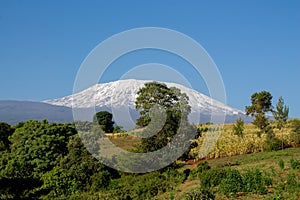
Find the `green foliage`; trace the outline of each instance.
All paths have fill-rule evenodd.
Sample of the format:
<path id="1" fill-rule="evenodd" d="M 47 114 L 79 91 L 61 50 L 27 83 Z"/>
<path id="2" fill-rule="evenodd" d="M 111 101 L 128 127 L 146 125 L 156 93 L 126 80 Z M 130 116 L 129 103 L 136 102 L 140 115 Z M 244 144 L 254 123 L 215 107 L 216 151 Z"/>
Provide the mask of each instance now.
<path id="1" fill-rule="evenodd" d="M 10 153 L 8 156 L 8 162 L 5 168 L 2 172 L 3 176 L 14 178 L 24 178 L 29 177 L 38 178 L 44 173 L 51 170 L 55 166 L 59 163 L 60 158 L 68 153 L 67 148 L 68 138 L 76 133 L 74 126 L 70 124 L 56 124 L 54 123 L 50 124 L 46 121 L 41 122 L 29 120 L 20 127 L 16 129 L 14 133 L 8 138 L 12 144 L 10 146 Z"/>
<path id="2" fill-rule="evenodd" d="M 270 111 L 271 111 L 272 107 L 272 102 L 271 104 L 272 96 L 268 91 L 263 91 L 256 93 L 252 94 L 251 99 L 252 106 L 247 106 L 246 109 L 247 115 L 252 114 L 250 115 L 255 116 L 256 113 L 264 113 Z"/>
<path id="3" fill-rule="evenodd" d="M 187 117 L 190 112 L 190 107 L 188 104 L 188 98 L 186 94 L 180 92 L 180 90 L 174 87 L 168 88 L 165 84 L 156 82 L 151 82 L 144 84 L 146 85 L 137 92 L 138 96 L 136 100 L 136 107 L 140 112 L 141 117 L 137 121 L 137 125 L 142 127 L 147 126 L 141 134 L 148 136 L 141 139 L 140 152 L 145 152 L 154 151 L 160 149 L 170 142 L 174 137 L 177 133 L 177 131 L 181 131 L 181 133 L 186 134 L 196 134 L 195 128 L 188 123 Z M 179 130 L 179 125 L 182 128 Z"/>
<path id="4" fill-rule="evenodd" d="M 282 182 L 277 186 L 273 196 L 273 199 L 298 199 L 300 194 L 300 184 L 296 179 L 296 175 L 293 173 L 288 173 L 285 181 Z"/>
<path id="5" fill-rule="evenodd" d="M 140 112 L 141 117 L 137 121 L 137 125 L 142 126 L 146 126 L 151 122 L 150 111 L 157 105 L 159 109 L 163 109 L 166 111 L 171 111 L 178 115 L 182 115 L 182 117 L 187 117 L 190 111 L 190 107 L 188 104 L 188 98 L 186 94 L 180 92 L 180 90 L 174 87 L 168 88 L 164 83 L 154 82 L 145 83 L 145 86 L 137 92 L 138 96 L 135 103 L 137 108 Z"/>
<path id="6" fill-rule="evenodd" d="M 8 136 L 8 142 L 5 149 L 0 152 L 0 199 L 99 199 L 103 200 L 140 199 L 155 199 L 160 198 L 160 194 L 167 193 L 172 200 L 178 190 L 178 185 L 184 182 L 189 176 L 191 170 L 187 169 L 181 172 L 184 168 L 177 170 L 174 164 L 159 171 L 143 174 L 132 174 L 120 173 L 105 166 L 91 155 L 86 147 L 93 152 L 98 152 L 101 148 L 96 145 L 99 138 L 103 133 L 99 126 L 86 122 L 79 122 L 81 132 L 77 133 L 73 124 L 64 124 L 48 123 L 45 119 L 41 122 L 31 120 L 11 127 L 4 123 L 0 125 L 0 130 L 8 130 L 12 131 Z M 291 168 L 284 167 L 284 161 L 278 159 L 278 166 L 285 170 L 292 170 L 288 174 L 280 169 L 280 177 L 274 178 L 275 183 L 268 192 L 268 186 L 273 184 L 273 180 L 267 174 L 255 169 L 251 169 L 244 172 L 240 172 L 231 168 L 211 168 L 207 162 L 200 162 L 191 174 L 199 176 L 201 187 L 184 195 L 183 199 L 214 199 L 216 192 L 231 196 L 239 192 L 265 194 L 262 198 L 270 197 L 270 191 L 274 191 L 274 199 L 297 199 L 300 195 L 300 186 L 299 179 L 300 161 L 294 158 L 290 160 Z M 279 156 L 293 156 L 283 151 L 278 152 L 264 152 L 265 156 L 272 158 L 272 163 Z M 268 141 L 278 140 L 275 136 L 272 128 L 269 124 L 264 131 Z M 264 158 L 253 155 L 253 158 L 247 157 L 247 163 L 255 162 Z M 226 166 L 219 163 L 224 162 L 220 159 L 218 166 Z M 297 123 L 290 119 L 289 124 Z M 208 161 L 215 167 L 214 161 Z M 273 163 L 273 175 L 276 175 Z M 197 181 L 192 178 L 188 181 Z M 181 132 L 187 132 L 184 128 Z M 248 194 L 244 194 L 246 199 Z"/>
<path id="7" fill-rule="evenodd" d="M 69 172 L 76 181 L 78 190 L 84 191 L 89 190 L 92 186 L 92 190 L 96 190 L 100 183 L 104 184 L 103 187 L 107 187 L 108 183 L 109 183 L 110 179 L 102 180 L 108 177 L 109 170 L 117 175 L 114 171 L 107 168 L 99 161 L 91 155 L 83 144 L 81 139 L 78 134 L 73 136 L 69 138 L 69 142 L 67 146 L 69 153 L 60 160 L 59 166 L 65 170 Z M 96 176 L 100 176 L 97 181 Z M 93 141 L 93 139 L 90 140 Z M 80 133 L 83 134 L 85 133 Z"/>
<path id="8" fill-rule="evenodd" d="M 94 124 L 100 125 L 104 132 L 107 133 L 112 133 L 114 129 L 113 124 L 114 126 L 114 122 L 112 121 L 113 115 L 107 111 L 102 111 L 98 112 L 94 115 L 93 120 Z"/>
<path id="9" fill-rule="evenodd" d="M 236 135 L 237 135 L 237 136 L 242 138 L 243 136 L 243 132 L 245 127 L 244 126 L 244 120 L 242 118 L 238 118 L 236 121 L 236 123 L 233 127 L 233 134 Z"/>
<path id="10" fill-rule="evenodd" d="M 97 173 L 93 174 L 93 176 L 91 178 L 92 183 L 91 190 L 93 192 L 94 192 L 98 191 L 102 189 L 106 189 L 108 186 L 110 182 L 112 176 L 111 176 L 110 172 L 105 170 L 106 171 L 101 171 Z"/>
<path id="11" fill-rule="evenodd" d="M 75 121 L 74 123 L 77 130 L 83 132 L 87 132 L 91 130 L 92 130 L 93 124 L 92 122 L 86 121 Z"/>
<path id="12" fill-rule="evenodd" d="M 200 180 L 201 186 L 204 187 L 214 187 L 219 185 L 224 177 L 226 176 L 226 170 L 222 168 L 212 168 L 212 169 L 205 171 L 204 172 L 199 174 L 198 176 Z"/>
<path id="13" fill-rule="evenodd" d="M 42 175 L 41 179 L 43 182 L 43 186 L 40 188 L 51 192 L 46 196 L 49 198 L 56 198 L 62 196 L 68 196 L 74 194 L 79 191 L 77 190 L 78 186 L 77 183 L 78 183 L 71 172 L 65 169 L 63 169 L 59 167 L 54 167 L 52 170 Z"/>
<path id="14" fill-rule="evenodd" d="M 272 180 L 268 175 L 264 175 L 257 169 L 252 169 L 247 171 L 242 175 L 243 179 L 243 190 L 246 192 L 262 194 L 267 192 L 267 186 L 271 185 L 272 184 Z"/>
<path id="15" fill-rule="evenodd" d="M 254 93 L 251 97 L 251 106 L 246 106 L 246 114 L 249 115 L 250 115 L 255 118 L 254 119 L 253 124 L 258 127 L 261 131 L 265 129 L 268 126 L 269 122 L 265 115 L 266 112 L 272 111 L 272 106 L 271 99 L 272 101 L 272 96 L 269 92 L 265 91 L 262 91 L 258 93 Z"/>
<path id="16" fill-rule="evenodd" d="M 292 169 L 296 169 L 300 170 L 300 160 L 299 160 L 292 158 L 290 161 L 291 167 Z"/>
<path id="17" fill-rule="evenodd" d="M 130 175 L 124 174 L 121 178 L 112 180 L 109 186 L 109 192 L 114 196 L 121 200 L 126 199 L 137 199 L 135 200 L 143 199 L 153 199 L 157 194 L 162 193 L 175 189 L 176 186 L 184 180 L 185 175 L 177 172 L 177 171 L 171 169 L 164 172 L 157 171 L 145 174 L 134 175 Z"/>
<path id="18" fill-rule="evenodd" d="M 281 160 L 279 160 L 278 165 L 280 168 L 281 169 L 283 170 L 285 166 L 284 162 L 281 158 Z"/>
<path id="19" fill-rule="evenodd" d="M 10 125 L 4 122 L 0 122 L 0 151 L 7 150 L 9 149 L 9 145 L 11 144 L 8 138 L 13 134 L 14 130 Z"/>
<path id="20" fill-rule="evenodd" d="M 282 149 L 282 141 L 276 137 L 269 140 L 266 140 L 264 144 L 264 149 L 267 151 L 276 151 Z"/>
<path id="21" fill-rule="evenodd" d="M 248 170 L 242 174 L 237 170 L 229 168 L 230 169 L 218 168 L 211 168 L 213 169 L 205 170 L 199 174 L 200 181 L 201 187 L 206 188 L 217 187 L 220 193 L 231 196 L 235 195 L 238 192 L 246 192 L 262 194 L 267 192 L 267 186 L 272 185 L 272 179 L 267 175 L 261 173 L 258 169 Z"/>
<path id="22" fill-rule="evenodd" d="M 123 128 L 122 126 L 118 126 L 118 125 L 114 127 L 113 132 L 114 133 L 122 133 L 126 132 Z"/>
<path id="23" fill-rule="evenodd" d="M 269 120 L 266 118 L 264 113 L 258 113 L 257 115 L 256 113 L 253 123 L 254 125 L 259 128 L 259 131 L 257 133 L 258 137 L 262 137 L 260 136 L 267 131 L 269 124 Z"/>
<path id="24" fill-rule="evenodd" d="M 295 174 L 294 173 L 290 173 L 287 175 L 287 179 L 286 183 L 288 187 L 294 187 L 292 186 L 297 185 L 297 180 L 296 182 Z"/>
<path id="25" fill-rule="evenodd" d="M 280 130 L 283 128 L 286 123 L 287 119 L 288 119 L 289 109 L 288 107 L 284 105 L 284 101 L 282 97 L 279 97 L 278 101 L 276 105 L 276 110 L 272 112 L 275 120 L 277 124 L 277 128 Z"/>
<path id="26" fill-rule="evenodd" d="M 243 184 L 242 177 L 239 172 L 238 170 L 230 169 L 226 171 L 226 175 L 225 176 L 221 181 L 219 188 L 219 191 L 224 194 L 226 195 L 230 195 L 231 196 L 236 194 L 237 192 L 242 191 L 243 187 Z"/>
<path id="27" fill-rule="evenodd" d="M 195 173 L 198 174 L 203 173 L 203 172 L 208 170 L 211 169 L 211 168 L 206 160 L 205 162 L 201 162 L 197 164 L 197 169 L 196 167 Z"/>
<path id="28" fill-rule="evenodd" d="M 215 194 L 208 188 L 201 188 L 194 190 L 188 193 L 186 193 L 183 199 L 186 200 L 214 200 L 215 198 Z"/>
<path id="29" fill-rule="evenodd" d="M 38 195 L 36 189 L 42 185 L 41 177 L 46 173 L 50 171 L 59 164 L 61 158 L 68 153 L 67 149 L 67 145 L 69 137 L 77 133 L 73 125 L 67 123 L 63 124 L 48 123 L 46 119 L 41 122 L 30 120 L 28 121 L 14 126 L 15 132 L 9 136 L 10 146 L 10 151 L 4 154 L 6 157 L 1 158 L 0 177 L 1 180 L 7 180 L 8 183 L 12 182 L 15 184 L 8 184 L 3 188 L 8 196 L 12 195 L 15 198 L 33 198 L 33 196 Z"/>
<path id="30" fill-rule="evenodd" d="M 284 146 L 284 142 L 280 140 L 280 139 L 275 136 L 273 129 L 269 124 L 266 128 L 265 126 L 264 132 L 266 133 L 266 141 L 264 143 L 264 149 L 267 151 L 276 151 L 282 149 Z"/>

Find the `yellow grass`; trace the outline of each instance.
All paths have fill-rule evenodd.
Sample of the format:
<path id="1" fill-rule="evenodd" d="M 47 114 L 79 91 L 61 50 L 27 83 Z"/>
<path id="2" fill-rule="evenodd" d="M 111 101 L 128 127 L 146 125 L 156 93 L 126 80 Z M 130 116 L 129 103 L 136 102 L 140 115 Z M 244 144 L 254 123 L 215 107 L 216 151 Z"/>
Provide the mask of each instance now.
<path id="1" fill-rule="evenodd" d="M 196 157 L 202 155 L 199 155 L 200 150 L 205 149 L 205 148 L 210 149 L 210 146 L 201 146 L 204 145 L 209 145 L 204 141 L 206 137 L 211 137 L 216 136 L 220 134 L 219 138 L 211 149 L 206 157 L 210 159 L 244 154 L 255 153 L 263 151 L 264 142 L 266 141 L 266 135 L 264 134 L 259 138 L 256 133 L 259 131 L 254 125 L 250 124 L 245 124 L 244 137 L 241 138 L 233 134 L 233 131 L 232 131 L 234 124 L 226 124 L 218 131 L 209 131 L 203 134 L 203 136 L 197 139 L 198 147 L 192 149 L 191 154 Z M 292 146 L 293 144 L 290 138 L 290 128 L 286 128 L 279 131 L 278 129 L 274 129 L 274 132 L 277 137 L 282 140 L 283 139 L 287 144 Z M 205 126 L 211 129 L 216 129 L 217 125 Z"/>

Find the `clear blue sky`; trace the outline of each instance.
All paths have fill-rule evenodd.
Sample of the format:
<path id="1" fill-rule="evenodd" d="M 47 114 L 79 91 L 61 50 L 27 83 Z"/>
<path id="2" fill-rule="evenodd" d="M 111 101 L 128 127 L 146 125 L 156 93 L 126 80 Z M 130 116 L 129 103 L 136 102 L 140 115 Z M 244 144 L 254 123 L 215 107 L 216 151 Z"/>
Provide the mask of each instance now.
<path id="1" fill-rule="evenodd" d="M 1 74 L 0 83 L 1 87 L 0 99 L 29 100 L 39 101 L 47 99 L 57 98 L 71 94 L 75 77 L 81 63 L 91 50 L 102 41 L 119 32 L 134 28 L 151 26 L 168 28 L 179 31 L 193 38 L 205 48 L 217 65 L 222 76 L 226 90 L 228 105 L 244 110 L 245 105 L 250 104 L 250 97 L 252 93 L 263 90 L 271 91 L 275 101 L 282 95 L 290 109 L 290 117 L 300 117 L 300 1 L 279 1 L 275 0 L 265 1 L 256 0 L 240 1 L 165 1 L 158 0 L 150 1 L 57 1 L 26 1 L 0 0 L 0 60 Z M 127 60 L 116 62 L 114 70 L 108 71 L 103 81 L 118 80 L 126 68 L 121 68 L 122 65 L 126 66 L 139 64 L 152 61 L 164 63 L 164 55 L 156 52 L 142 52 L 134 57 L 128 56 Z M 208 95 L 206 87 L 202 83 L 194 84 L 196 89 Z M 177 64 L 182 61 L 170 61 L 172 56 L 165 55 L 166 64 Z"/>

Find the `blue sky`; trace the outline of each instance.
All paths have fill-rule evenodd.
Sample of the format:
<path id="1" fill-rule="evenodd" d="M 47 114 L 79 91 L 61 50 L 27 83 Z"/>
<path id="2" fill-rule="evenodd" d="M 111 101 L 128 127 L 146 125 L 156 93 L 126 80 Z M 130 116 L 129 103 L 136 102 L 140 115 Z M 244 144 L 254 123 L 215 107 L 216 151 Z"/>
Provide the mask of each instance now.
<path id="1" fill-rule="evenodd" d="M 0 99 L 29 100 L 38 101 L 66 96 L 72 93 L 74 80 L 78 69 L 85 58 L 96 45 L 113 35 L 129 29 L 143 27 L 162 27 L 172 29 L 186 34 L 202 45 L 210 55 L 218 67 L 223 79 L 226 90 L 228 105 L 244 110 L 245 106 L 250 104 L 250 97 L 252 93 L 263 90 L 271 91 L 275 104 L 279 96 L 283 96 L 290 109 L 290 117 L 300 117 L 300 95 L 299 91 L 300 63 L 300 1 L 254 1 L 163 1 L 57 1 L 26 1 L 0 0 L 0 59 L 1 75 L 0 82 L 1 88 Z M 207 88 L 201 78 L 193 76 L 193 70 L 189 70 L 188 64 L 172 55 L 157 51 L 141 51 L 129 55 L 116 61 L 103 77 L 102 82 L 117 80 L 132 67 L 144 63 L 155 62 L 173 66 L 181 73 L 187 76 L 193 87 L 203 93 L 209 95 Z"/>

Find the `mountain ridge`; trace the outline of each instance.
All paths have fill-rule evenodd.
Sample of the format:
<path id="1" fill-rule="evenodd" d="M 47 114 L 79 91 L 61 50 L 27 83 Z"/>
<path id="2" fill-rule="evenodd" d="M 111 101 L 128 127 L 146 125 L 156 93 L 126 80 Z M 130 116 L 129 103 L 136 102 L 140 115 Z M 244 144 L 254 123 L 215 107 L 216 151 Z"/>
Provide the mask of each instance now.
<path id="1" fill-rule="evenodd" d="M 56 99 L 43 101 L 48 104 L 70 107 L 75 109 L 94 108 L 100 108 L 104 107 L 109 108 L 108 111 L 114 111 L 114 117 L 117 113 L 122 116 L 117 119 L 122 121 L 122 123 L 130 123 L 132 127 L 139 113 L 135 109 L 135 102 L 137 95 L 137 91 L 146 83 L 154 80 L 145 80 L 127 79 L 125 80 L 120 80 L 107 83 L 97 84 L 90 87 L 77 93 Z M 224 123 L 224 115 L 226 115 L 225 120 L 226 123 L 233 122 L 239 117 L 241 117 L 247 121 L 249 121 L 249 117 L 247 117 L 243 111 L 230 107 L 197 91 L 182 85 L 176 83 L 164 82 L 168 87 L 177 87 L 189 97 L 189 103 L 191 107 L 191 113 L 188 117 L 192 123 L 203 123 L 211 121 L 214 123 Z M 124 122 L 124 118 L 130 118 L 134 119 Z"/>
<path id="2" fill-rule="evenodd" d="M 101 84 L 97 84 L 77 93 L 60 98 L 50 100 L 46 100 L 41 102 L 26 101 L 0 100 L 0 121 L 5 121 L 11 124 L 15 124 L 19 122 L 31 119 L 36 120 L 48 119 L 51 122 L 73 122 L 73 110 L 79 111 L 82 114 L 78 120 L 91 121 L 93 117 L 93 113 L 101 111 L 107 111 L 111 112 L 117 125 L 121 125 L 126 129 L 132 129 L 135 125 L 135 121 L 138 117 L 139 113 L 135 108 L 135 100 L 137 96 L 137 92 L 139 88 L 143 87 L 146 82 L 150 82 L 152 80 L 143 80 L 127 79 Z M 246 122 L 250 122 L 251 118 L 245 115 L 243 111 L 230 107 L 221 102 L 215 100 L 199 92 L 192 89 L 176 83 L 163 82 L 169 87 L 176 87 L 188 95 L 191 108 L 191 113 L 189 116 L 190 123 L 204 123 L 208 122 L 219 123 L 224 123 L 224 114 L 226 115 L 225 119 L 225 123 L 233 123 L 239 117 L 243 118 Z"/>
<path id="3" fill-rule="evenodd" d="M 135 100 L 137 96 L 137 92 L 139 88 L 143 87 L 145 83 L 153 81 L 154 80 L 145 80 L 127 79 L 107 83 L 97 84 L 79 92 L 75 94 L 69 95 L 64 97 L 51 100 L 46 100 L 42 102 L 47 103 L 54 105 L 57 105 L 76 108 L 81 108 L 109 106 L 113 105 L 116 106 L 130 106 L 131 108 L 135 108 Z M 169 87 L 177 87 L 183 92 L 187 94 L 189 98 L 189 103 L 192 108 L 192 111 L 198 111 L 200 110 L 205 111 L 209 106 L 209 112 L 214 111 L 216 107 L 220 108 L 222 110 L 238 114 L 246 114 L 242 111 L 228 106 L 223 103 L 213 99 L 197 91 L 179 84 L 167 82 L 163 82 Z M 90 100 L 94 98 L 94 101 Z"/>

